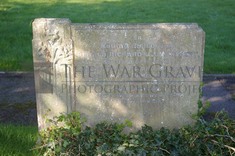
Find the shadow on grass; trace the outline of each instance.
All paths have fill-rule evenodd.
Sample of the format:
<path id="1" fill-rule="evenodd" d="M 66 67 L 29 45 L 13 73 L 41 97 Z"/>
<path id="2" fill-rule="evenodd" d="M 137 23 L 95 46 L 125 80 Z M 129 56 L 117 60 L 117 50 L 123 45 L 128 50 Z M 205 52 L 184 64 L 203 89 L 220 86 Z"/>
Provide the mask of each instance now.
<path id="1" fill-rule="evenodd" d="M 126 23 L 163 23 L 176 22 L 189 23 L 196 22 L 203 28 L 206 33 L 207 41 L 206 52 L 211 52 L 205 55 L 205 73 L 230 73 L 234 72 L 235 64 L 235 58 L 233 57 L 235 48 L 234 41 L 235 39 L 233 34 L 235 33 L 233 28 L 235 21 L 231 21 L 231 17 L 235 16 L 233 8 L 235 4 L 232 0 L 227 0 L 222 2 L 218 0 L 212 2 L 199 0 L 195 1 L 172 0 L 168 1 L 152 0 L 145 1 L 139 0 L 129 0 L 103 1 L 99 0 L 81 1 L 78 2 L 66 0 L 48 1 L 39 0 L 32 2 L 28 0 L 26 1 L 20 0 L 17 2 L 11 2 L 3 1 L 0 8 L 0 15 L 1 25 L 0 30 L 1 34 L 0 41 L 1 56 L 0 61 L 0 70 L 24 70 L 33 71 L 31 40 L 32 38 L 31 23 L 36 18 L 68 18 L 74 23 L 101 23 L 105 22 Z M 224 68 L 220 68 L 222 64 Z"/>

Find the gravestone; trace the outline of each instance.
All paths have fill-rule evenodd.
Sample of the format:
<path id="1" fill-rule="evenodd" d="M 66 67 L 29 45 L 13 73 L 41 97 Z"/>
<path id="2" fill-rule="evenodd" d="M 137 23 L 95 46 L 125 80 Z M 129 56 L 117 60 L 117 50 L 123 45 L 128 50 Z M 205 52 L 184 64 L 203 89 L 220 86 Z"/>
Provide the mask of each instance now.
<path id="1" fill-rule="evenodd" d="M 138 129 L 145 124 L 149 125 L 156 129 L 161 127 L 176 128 L 193 123 L 192 115 L 197 113 L 200 85 L 202 78 L 204 51 L 204 44 L 205 36 L 203 30 L 196 24 L 182 24 L 178 23 L 172 24 L 166 23 L 158 24 L 115 24 L 111 23 L 99 24 L 73 24 L 67 19 L 52 19 L 40 18 L 33 21 L 33 50 L 36 90 L 38 118 L 39 129 L 45 128 L 46 124 L 43 116 L 52 117 L 64 113 L 68 113 L 74 111 L 79 111 L 87 120 L 87 124 L 91 126 L 102 121 L 117 122 L 122 122 L 126 120 L 132 121 L 133 125 L 133 129 Z"/>

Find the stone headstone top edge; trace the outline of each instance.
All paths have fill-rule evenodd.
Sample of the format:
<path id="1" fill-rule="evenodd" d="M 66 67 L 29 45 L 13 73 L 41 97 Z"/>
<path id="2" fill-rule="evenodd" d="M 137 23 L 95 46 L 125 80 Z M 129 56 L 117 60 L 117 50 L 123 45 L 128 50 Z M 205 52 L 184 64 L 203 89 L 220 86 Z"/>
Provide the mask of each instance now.
<path id="1" fill-rule="evenodd" d="M 130 29 L 134 28 L 144 29 L 151 29 L 166 28 L 170 26 L 174 28 L 189 29 L 195 28 L 196 29 L 203 32 L 202 28 L 196 23 L 111 23 L 107 22 L 103 23 L 72 23 L 70 19 L 66 18 L 36 18 L 33 22 L 33 24 L 37 23 L 52 22 L 57 22 L 61 24 L 66 23 L 70 23 L 72 28 L 81 29 L 87 29 L 91 28 L 100 29 Z M 124 27 L 126 28 L 123 28 Z"/>

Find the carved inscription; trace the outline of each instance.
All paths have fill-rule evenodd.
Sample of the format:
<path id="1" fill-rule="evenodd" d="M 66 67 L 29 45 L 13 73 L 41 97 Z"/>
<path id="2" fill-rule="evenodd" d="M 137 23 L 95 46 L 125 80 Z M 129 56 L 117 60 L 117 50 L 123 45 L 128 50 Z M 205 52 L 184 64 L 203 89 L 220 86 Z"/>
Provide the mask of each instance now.
<path id="1" fill-rule="evenodd" d="M 139 79 L 153 78 L 153 80 L 157 80 L 159 78 L 190 78 L 194 75 L 196 74 L 200 74 L 201 70 L 201 66 L 182 66 L 178 67 L 170 66 L 164 66 L 160 64 L 153 64 L 149 66 L 139 65 L 135 65 L 131 66 L 130 63 L 128 67 L 122 64 L 113 65 L 107 64 L 101 64 L 100 67 L 95 66 L 91 65 L 92 66 L 87 66 L 75 67 L 77 74 L 81 74 L 83 79 L 91 78 L 95 78 L 100 74 L 104 75 L 106 79 L 107 78 L 141 78 Z M 101 71 L 99 70 L 98 72 L 97 68 L 101 69 Z"/>
<path id="2" fill-rule="evenodd" d="M 132 121 L 133 125 L 133 130 L 139 129 L 146 124 L 156 128 L 165 127 L 176 128 L 193 122 L 191 115 L 197 112 L 197 104 L 199 97 L 200 82 L 202 78 L 204 38 L 204 31 L 196 24 L 73 24 L 67 19 L 36 19 L 33 24 L 33 46 L 36 88 L 37 98 L 39 127 L 47 127 L 43 117 L 46 113 L 48 109 L 52 110 L 50 117 L 52 118 L 62 112 L 79 111 L 87 120 L 87 124 L 91 126 L 102 121 L 122 122 L 127 119 Z"/>
<path id="3" fill-rule="evenodd" d="M 83 97 L 102 97 L 97 99 L 96 104 L 100 110 L 107 110 L 102 113 L 108 112 L 112 107 L 118 103 L 123 107 L 127 107 L 128 113 L 127 118 L 131 117 L 135 118 L 135 124 L 137 128 L 144 119 L 152 125 L 158 123 L 159 127 L 164 125 L 171 126 L 170 120 L 178 120 L 179 125 L 182 120 L 192 122 L 185 116 L 190 116 L 196 109 L 199 92 L 202 69 L 201 56 L 201 42 L 195 41 L 196 32 L 192 33 L 188 32 L 187 27 L 176 28 L 169 25 L 161 27 L 143 27 L 134 29 L 128 27 L 125 31 L 119 26 L 110 27 L 94 26 L 87 30 L 81 29 L 74 27 L 75 58 L 74 70 L 75 74 L 74 80 L 76 84 L 75 88 L 76 96 L 78 101 L 84 101 Z M 117 113 L 111 110 L 109 118 L 114 121 Z M 134 117 L 137 112 L 139 113 L 141 119 Z M 86 109 L 86 106 L 80 105 L 79 109 Z M 102 107 L 99 103 L 104 103 L 106 107 Z M 88 106 L 90 104 L 89 100 L 85 100 Z M 102 116 L 102 114 L 97 114 L 97 116 Z"/>

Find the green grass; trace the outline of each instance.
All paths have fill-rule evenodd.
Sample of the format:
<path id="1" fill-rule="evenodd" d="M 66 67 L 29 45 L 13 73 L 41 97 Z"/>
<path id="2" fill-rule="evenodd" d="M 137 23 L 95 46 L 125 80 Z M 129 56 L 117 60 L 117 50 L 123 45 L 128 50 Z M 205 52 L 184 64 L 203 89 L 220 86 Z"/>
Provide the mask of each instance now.
<path id="1" fill-rule="evenodd" d="M 27 156 L 38 155 L 35 153 L 35 149 L 34 151 L 30 150 L 35 146 L 38 136 L 38 131 L 36 126 L 20 126 L 0 124 L 0 155 L 3 156 Z"/>
<path id="2" fill-rule="evenodd" d="M 205 62 L 204 73 L 231 73 L 235 74 L 235 11 L 235 4 L 234 0 L 169 0 L 165 1 L 161 0 L 79 0 L 35 0 L 31 2 L 31 0 L 1 0 L 0 5 L 0 70 L 11 71 L 23 70 L 24 71 L 32 71 L 33 67 L 32 60 L 32 54 L 31 41 L 32 37 L 31 24 L 33 19 L 41 17 L 68 18 L 74 23 L 96 23 L 100 22 L 135 23 L 151 23 L 174 22 L 184 22 L 182 23 L 196 22 L 203 28 L 206 33 Z"/>

